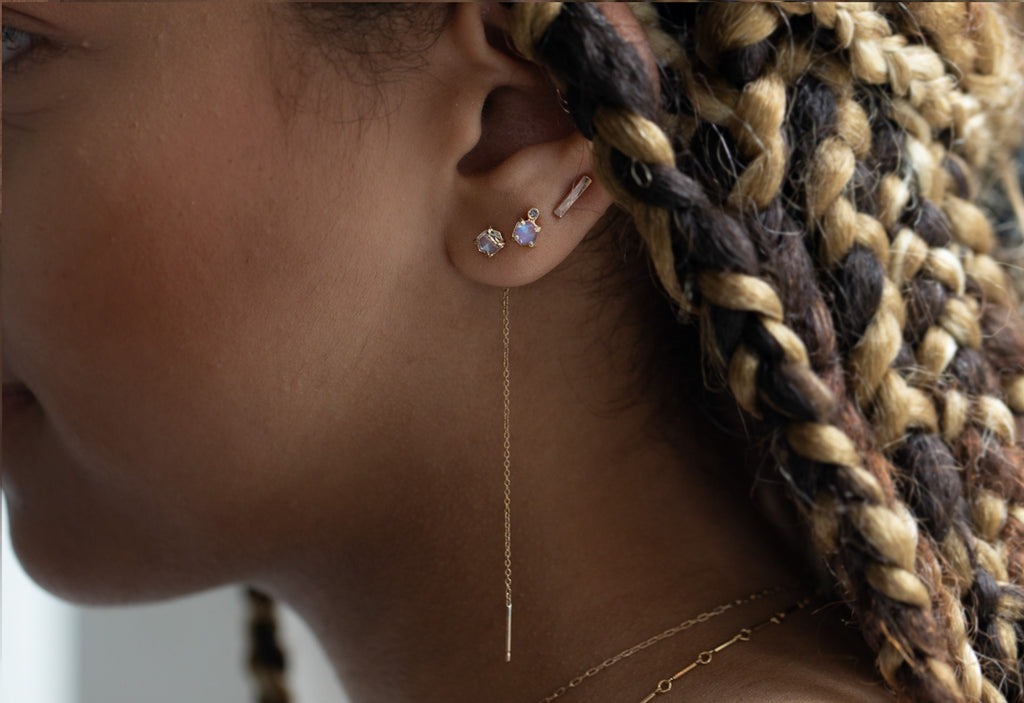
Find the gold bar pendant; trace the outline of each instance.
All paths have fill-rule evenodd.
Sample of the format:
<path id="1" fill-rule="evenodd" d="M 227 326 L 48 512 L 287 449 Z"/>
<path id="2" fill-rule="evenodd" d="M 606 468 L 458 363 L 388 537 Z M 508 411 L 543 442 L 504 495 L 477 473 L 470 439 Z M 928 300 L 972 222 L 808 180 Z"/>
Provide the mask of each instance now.
<path id="1" fill-rule="evenodd" d="M 510 663 L 511 655 L 511 638 L 512 616 L 512 606 L 510 602 L 507 605 L 506 630 L 506 652 L 505 661 Z"/>

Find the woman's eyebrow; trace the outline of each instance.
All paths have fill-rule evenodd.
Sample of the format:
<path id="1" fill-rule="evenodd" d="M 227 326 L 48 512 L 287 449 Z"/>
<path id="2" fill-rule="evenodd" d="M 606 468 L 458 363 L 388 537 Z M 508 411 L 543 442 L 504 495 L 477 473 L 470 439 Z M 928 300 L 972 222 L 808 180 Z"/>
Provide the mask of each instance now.
<path id="1" fill-rule="evenodd" d="M 0 7 L 0 18 L 6 19 L 11 15 L 18 15 L 34 21 L 49 25 L 51 23 L 34 15 L 26 13 L 19 9 L 15 9 L 12 5 L 5 4 Z M 61 2 L 65 0 L 57 0 Z"/>

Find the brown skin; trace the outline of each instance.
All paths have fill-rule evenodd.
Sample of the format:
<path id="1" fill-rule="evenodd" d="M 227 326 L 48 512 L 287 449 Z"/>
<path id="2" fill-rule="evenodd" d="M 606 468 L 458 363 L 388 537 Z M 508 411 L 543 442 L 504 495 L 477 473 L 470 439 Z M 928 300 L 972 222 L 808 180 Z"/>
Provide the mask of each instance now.
<path id="1" fill-rule="evenodd" d="M 586 141 L 567 126 L 551 88 L 535 69 L 488 44 L 483 24 L 504 22 L 496 8 L 461 5 L 417 71 L 373 87 L 316 58 L 314 78 L 289 95 L 302 62 L 278 13 L 259 4 L 18 6 L 3 23 L 70 45 L 67 52 L 25 62 L 4 74 L 3 361 L 5 388 L 25 387 L 33 397 L 3 417 L 3 470 L 16 550 L 28 571 L 47 589 L 79 602 L 127 602 L 170 597 L 230 582 L 253 582 L 295 607 L 316 629 L 354 701 L 535 700 L 614 653 L 717 603 L 793 579 L 793 563 L 741 492 L 713 477 L 745 461 L 742 444 L 722 437 L 694 408 L 669 444 L 653 398 L 638 397 L 631 363 L 644 331 L 620 322 L 650 291 L 612 297 L 596 283 L 614 255 L 603 247 L 577 246 L 611 205 L 599 184 L 560 222 L 548 214 L 577 174 L 591 171 Z M 887 697 L 872 679 L 870 659 L 832 611 L 765 630 L 680 682 L 688 700 L 867 700 Z M 639 699 L 705 649 L 798 597 L 796 590 L 722 616 L 603 672 L 566 700 Z M 512 291 L 513 533 L 515 636 L 512 663 L 503 663 L 500 300 L 504 285 Z M 533 251 L 510 245 L 491 261 L 474 250 L 473 236 L 489 225 L 506 232 L 534 204 L 544 228 Z M 612 18 L 628 29 L 632 15 L 614 7 Z M 481 131 L 483 103 L 495 95 Z"/>

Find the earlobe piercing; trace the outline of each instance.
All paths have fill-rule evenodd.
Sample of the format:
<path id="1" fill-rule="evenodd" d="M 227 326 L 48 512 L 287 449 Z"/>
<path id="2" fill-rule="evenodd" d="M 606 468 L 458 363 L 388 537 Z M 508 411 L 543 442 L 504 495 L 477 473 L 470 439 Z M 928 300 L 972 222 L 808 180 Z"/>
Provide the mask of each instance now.
<path id="1" fill-rule="evenodd" d="M 570 191 L 554 210 L 553 213 L 557 218 L 562 218 L 581 196 L 593 181 L 589 176 L 583 175 L 575 182 Z"/>
<path id="2" fill-rule="evenodd" d="M 540 212 L 538 208 L 532 206 L 528 211 L 526 217 L 518 220 L 511 235 L 513 240 L 522 247 L 535 247 L 537 235 L 543 229 L 537 222 Z M 569 192 L 555 208 L 553 214 L 558 218 L 562 218 L 593 182 L 590 176 L 583 175 L 576 180 Z M 477 235 L 476 242 L 478 250 L 491 258 L 507 244 L 499 230 L 489 227 Z"/>
<path id="3" fill-rule="evenodd" d="M 489 227 L 476 236 L 476 241 L 478 250 L 490 258 L 492 257 L 505 246 L 505 242 L 500 231 Z"/>
<path id="4" fill-rule="evenodd" d="M 536 208 L 530 208 L 525 219 L 520 219 L 516 225 L 512 235 L 513 240 L 521 246 L 534 247 L 536 242 L 536 237 L 542 228 L 536 223 L 536 219 L 539 215 L 539 210 Z"/>

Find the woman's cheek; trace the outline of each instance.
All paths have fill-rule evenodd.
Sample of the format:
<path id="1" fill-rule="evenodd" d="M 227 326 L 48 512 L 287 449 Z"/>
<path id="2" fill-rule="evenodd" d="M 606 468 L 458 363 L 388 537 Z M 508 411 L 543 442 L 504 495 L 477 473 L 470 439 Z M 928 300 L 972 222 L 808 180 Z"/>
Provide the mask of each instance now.
<path id="1" fill-rule="evenodd" d="M 5 226 L 8 271 L 13 310 L 12 331 L 25 379 L 58 424 L 64 423 L 67 437 L 98 434 L 106 445 L 129 442 L 140 434 L 178 434 L 180 424 L 217 410 L 207 379 L 234 356 L 235 364 L 244 364 L 247 358 L 234 352 L 245 343 L 244 317 L 252 314 L 237 297 L 260 286 L 244 277 L 248 252 L 238 244 L 253 228 L 237 212 L 261 215 L 237 200 L 253 187 L 236 172 L 234 201 L 192 169 L 182 172 L 182 163 L 208 145 L 197 143 L 186 153 L 171 148 L 173 139 L 147 139 L 136 130 L 136 141 L 103 141 L 104 132 L 94 128 L 67 132 L 50 157 L 36 155 L 41 161 L 66 164 L 60 171 L 39 167 L 33 179 L 42 195 L 15 205 Z M 217 215 L 226 207 L 232 215 Z M 107 133 L 126 134 L 113 128 Z"/>

